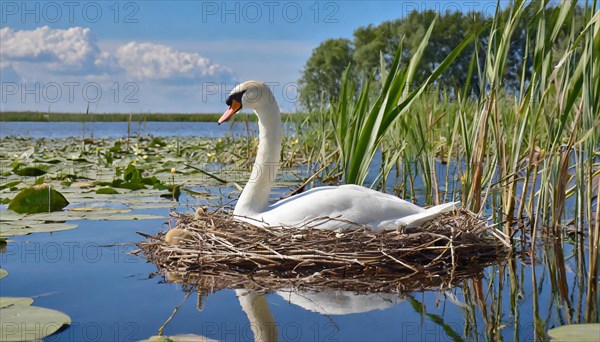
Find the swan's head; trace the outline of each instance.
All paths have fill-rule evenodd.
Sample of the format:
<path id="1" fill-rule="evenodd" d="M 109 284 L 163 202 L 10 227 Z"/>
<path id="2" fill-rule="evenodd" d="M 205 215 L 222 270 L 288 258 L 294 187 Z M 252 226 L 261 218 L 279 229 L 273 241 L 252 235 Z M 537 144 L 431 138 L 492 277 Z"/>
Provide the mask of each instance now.
<path id="1" fill-rule="evenodd" d="M 275 98 L 267 85 L 258 81 L 246 81 L 235 87 L 231 92 L 226 101 L 228 108 L 218 121 L 219 125 L 220 124 L 226 121 L 243 108 L 249 108 L 254 110 L 258 114 L 259 110 L 267 105 L 276 104 Z"/>

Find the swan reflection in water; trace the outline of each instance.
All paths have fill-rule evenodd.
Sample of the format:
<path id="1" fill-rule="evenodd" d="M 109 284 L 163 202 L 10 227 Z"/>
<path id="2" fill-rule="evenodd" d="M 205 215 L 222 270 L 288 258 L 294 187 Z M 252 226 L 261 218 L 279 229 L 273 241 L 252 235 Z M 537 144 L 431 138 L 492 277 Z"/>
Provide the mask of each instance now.
<path id="1" fill-rule="evenodd" d="M 341 290 L 331 290 L 317 291 L 313 290 L 301 291 L 290 289 L 280 289 L 274 293 L 287 302 L 308 311 L 327 316 L 345 315 L 370 312 L 371 311 L 388 309 L 398 304 L 404 300 L 403 295 L 396 293 L 365 293 L 359 294 L 353 291 Z M 278 325 L 267 301 L 267 293 L 248 289 L 236 289 L 235 293 L 239 301 L 242 310 L 247 316 L 255 341 L 278 341 Z M 165 281 L 172 283 L 185 283 L 182 274 L 175 272 L 166 272 Z M 207 293 L 198 288 L 199 297 Z"/>
<path id="2" fill-rule="evenodd" d="M 320 291 L 299 291 L 288 289 L 275 292 L 288 302 L 309 311 L 328 316 L 362 313 L 389 308 L 404 300 L 398 293 L 375 293 L 357 294 L 351 291 L 334 290 Z M 278 341 L 277 325 L 274 317 L 267 302 L 266 294 L 257 291 L 244 289 L 235 291 L 241 306 L 248 319 L 256 341 Z"/>

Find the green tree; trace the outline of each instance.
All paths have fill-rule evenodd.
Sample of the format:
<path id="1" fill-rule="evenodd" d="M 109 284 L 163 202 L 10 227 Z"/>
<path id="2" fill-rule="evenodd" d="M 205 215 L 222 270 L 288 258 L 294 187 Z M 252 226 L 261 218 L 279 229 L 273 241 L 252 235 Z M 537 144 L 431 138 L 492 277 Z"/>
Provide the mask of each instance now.
<path id="1" fill-rule="evenodd" d="M 417 48 L 422 40 L 428 28 L 436 16 L 436 12 L 430 10 L 422 12 L 413 11 L 405 18 L 384 22 L 377 26 L 359 27 L 354 33 L 354 62 L 361 75 L 367 74 L 380 67 L 380 52 L 384 55 L 385 61 L 389 65 L 392 56 L 402 41 L 403 48 L 402 62 L 410 60 L 413 50 Z M 475 13 L 464 14 L 460 12 L 449 12 L 439 17 L 431 36 L 414 79 L 416 84 L 421 84 L 446 56 L 451 51 L 470 33 L 472 29 L 484 23 L 485 19 L 481 14 Z M 473 49 L 471 47 L 461 54 L 438 81 L 439 85 L 446 86 L 460 85 L 464 84 Z"/>
<path id="2" fill-rule="evenodd" d="M 328 39 L 321 43 L 318 47 L 314 49 L 311 56 L 307 62 L 300 78 L 299 83 L 301 89 L 300 102 L 308 111 L 316 110 L 321 103 L 328 104 L 331 98 L 337 98 L 339 94 L 342 76 L 348 65 L 352 62 L 353 50 L 351 41 L 347 39 Z"/>
<path id="3" fill-rule="evenodd" d="M 391 63 L 392 57 L 397 50 L 402 36 L 399 31 L 400 19 L 393 21 L 387 21 L 377 26 L 370 25 L 365 27 L 360 27 L 354 31 L 354 44 L 355 48 L 353 57 L 358 73 L 364 77 L 380 67 L 380 54 L 383 53 L 387 66 Z"/>
<path id="4" fill-rule="evenodd" d="M 487 86 L 482 70 L 476 64 L 470 79 L 467 79 L 472 61 L 477 62 L 479 66 L 484 66 L 488 45 L 498 43 L 488 41 L 490 34 L 489 30 L 480 30 L 491 19 L 481 12 L 447 12 L 439 15 L 434 11 L 429 10 L 421 12 L 413 11 L 405 17 L 375 25 L 359 27 L 354 31 L 352 43 L 346 39 L 331 39 L 323 42 L 313 53 L 307 63 L 300 81 L 303 91 L 301 95 L 301 104 L 308 110 L 314 109 L 322 102 L 328 104 L 331 98 L 336 98 L 339 94 L 341 76 L 348 63 L 352 62 L 354 78 L 359 84 L 374 73 L 374 82 L 378 81 L 382 54 L 388 67 L 394 54 L 402 43 L 402 61 L 405 65 L 421 42 L 432 21 L 438 16 L 436 23 L 413 79 L 413 87 L 422 83 L 450 52 L 472 32 L 481 32 L 469 47 L 465 48 L 444 73 L 437 79 L 436 84 L 442 91 L 455 90 L 462 90 L 466 84 L 470 84 L 469 92 L 476 95 Z M 554 7 L 548 6 L 541 14 L 538 5 L 532 2 L 532 6 L 527 6 L 512 38 L 503 75 L 503 87 L 512 92 L 518 91 L 522 82 L 522 74 L 528 80 L 532 62 L 531 55 L 535 48 L 536 37 L 527 35 L 530 23 L 537 23 L 536 16 L 545 15 L 548 21 L 552 18 Z M 571 37 L 581 30 L 584 21 L 582 8 L 577 6 L 569 19 L 575 25 L 562 27 L 555 43 L 556 55 L 553 64 L 557 63 Z M 499 11 L 499 28 L 501 34 L 503 23 L 510 17 L 511 5 Z"/>

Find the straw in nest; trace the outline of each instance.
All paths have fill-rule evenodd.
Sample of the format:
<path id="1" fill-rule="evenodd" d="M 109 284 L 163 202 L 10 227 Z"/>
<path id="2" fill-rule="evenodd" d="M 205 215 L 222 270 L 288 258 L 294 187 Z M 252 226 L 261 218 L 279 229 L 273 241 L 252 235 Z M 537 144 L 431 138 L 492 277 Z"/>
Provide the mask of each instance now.
<path id="1" fill-rule="evenodd" d="M 324 221 L 337 219 L 320 217 L 299 228 L 279 227 L 264 228 L 238 221 L 228 212 L 199 210 L 196 216 L 175 213 L 178 238 L 173 241 L 167 232 L 152 236 L 141 234 L 149 239 L 139 244 L 147 259 L 182 282 L 202 287 L 204 293 L 226 288 L 249 288 L 271 291 L 290 286 L 307 289 L 333 288 L 360 291 L 396 291 L 443 286 L 480 273 L 484 267 L 505 257 L 509 248 L 500 232 L 489 227 L 472 213 L 463 209 L 445 214 L 419 227 L 407 227 L 401 230 L 375 231 L 368 227 L 356 225 L 355 229 L 336 231 L 313 228 Z"/>

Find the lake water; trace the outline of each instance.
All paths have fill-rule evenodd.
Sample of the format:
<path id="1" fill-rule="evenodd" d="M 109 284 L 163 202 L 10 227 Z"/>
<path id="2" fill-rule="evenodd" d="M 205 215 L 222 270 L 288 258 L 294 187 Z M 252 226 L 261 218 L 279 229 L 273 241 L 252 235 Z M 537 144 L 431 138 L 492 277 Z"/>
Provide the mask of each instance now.
<path id="1" fill-rule="evenodd" d="M 0 138 L 10 136 L 18 136 L 30 138 L 54 138 L 81 137 L 83 129 L 85 138 L 92 136 L 100 138 L 119 138 L 127 136 L 128 128 L 128 122 L 104 122 L 86 123 L 82 129 L 82 123 L 78 122 L 0 122 Z M 140 124 L 136 122 L 130 125 L 130 136 L 144 135 L 163 136 L 195 136 L 218 137 L 225 135 L 231 130 L 234 133 L 246 134 L 246 129 L 245 123 L 240 122 L 236 122 L 231 125 L 228 123 L 221 125 L 210 122 L 148 122 Z M 256 123 L 249 123 L 250 129 L 256 130 Z"/>
<path id="2" fill-rule="evenodd" d="M 223 290 L 204 297 L 202 311 L 198 310 L 195 293 L 184 301 L 185 294 L 180 285 L 167 282 L 162 275 L 155 275 L 157 268 L 142 257 L 129 255 L 136 247 L 132 243 L 144 240 L 136 232 L 154 234 L 167 228 L 165 219 L 133 221 L 76 221 L 78 228 L 69 231 L 13 237 L 0 257 L 0 265 L 10 273 L 0 281 L 1 296 L 35 297 L 34 305 L 59 310 L 69 315 L 73 321 L 71 325 L 45 340 L 50 341 L 77 341 L 140 340 L 154 335 L 179 305 L 179 310 L 164 330 L 164 335 L 195 334 L 218 340 L 242 341 L 253 340 L 253 326 L 233 290 Z M 488 338 L 510 340 L 533 340 L 536 324 L 544 330 L 572 322 L 581 322 L 585 305 L 585 279 L 578 270 L 585 269 L 586 257 L 574 252 L 573 244 L 566 244 L 564 254 L 568 257 L 558 260 L 556 246 L 540 245 L 534 254 L 528 254 L 530 249 L 515 257 L 513 263 L 488 267 L 481 276 L 461 283 L 451 289 L 415 291 L 398 295 L 373 294 L 361 295 L 350 292 L 336 292 L 316 294 L 270 294 L 265 298 L 275 321 L 280 341 L 311 341 L 482 340 Z M 81 123 L 1 123 L 0 136 L 49 137 L 81 136 Z M 148 123 L 142 133 L 166 136 L 205 135 L 215 137 L 227 134 L 229 125 L 219 126 L 212 123 Z M 94 123 L 94 137 L 123 137 L 127 131 L 127 123 Z M 566 287 L 566 294 L 560 294 L 556 284 L 556 265 L 561 263 L 566 271 L 560 282 Z M 168 216 L 170 208 L 138 209 L 133 212 Z M 199 203 L 192 198 L 184 196 L 177 210 L 189 210 Z M 241 134 L 245 132 L 245 126 L 237 123 L 233 129 Z"/>

